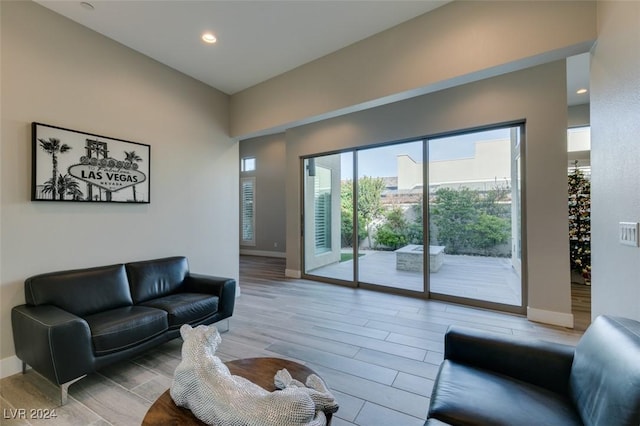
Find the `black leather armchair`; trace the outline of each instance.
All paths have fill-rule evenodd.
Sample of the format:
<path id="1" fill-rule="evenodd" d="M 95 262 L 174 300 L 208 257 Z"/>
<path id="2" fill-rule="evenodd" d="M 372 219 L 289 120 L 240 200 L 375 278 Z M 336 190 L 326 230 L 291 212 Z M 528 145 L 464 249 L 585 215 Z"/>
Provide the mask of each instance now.
<path id="1" fill-rule="evenodd" d="M 180 325 L 211 324 L 232 317 L 235 301 L 235 279 L 191 274 L 186 257 L 171 257 L 162 259 L 43 274 L 28 278 L 25 282 L 25 304 L 12 308 L 12 329 L 17 358 L 22 359 L 23 373 L 28 365 L 48 379 L 61 386 L 61 402 L 66 404 L 68 387 L 77 380 L 112 363 L 132 357 L 178 336 Z"/>
<path id="2" fill-rule="evenodd" d="M 434 387 L 425 425 L 574 425 L 597 425 L 640 426 L 640 322 L 628 319 L 600 315 L 587 330 L 576 347 L 452 327 L 445 336 L 445 359 L 440 368 Z"/>

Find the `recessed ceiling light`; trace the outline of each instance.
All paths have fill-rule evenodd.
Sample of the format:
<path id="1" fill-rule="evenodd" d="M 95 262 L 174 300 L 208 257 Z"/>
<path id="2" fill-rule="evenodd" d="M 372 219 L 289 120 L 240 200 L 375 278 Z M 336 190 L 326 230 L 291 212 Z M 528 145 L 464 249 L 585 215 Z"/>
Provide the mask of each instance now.
<path id="1" fill-rule="evenodd" d="M 91 10 L 91 11 L 95 9 L 95 8 L 91 3 L 83 1 L 84 2 L 80 2 L 80 4 L 83 8 L 87 10 Z"/>
<path id="2" fill-rule="evenodd" d="M 214 34 L 210 33 L 211 32 L 206 32 L 201 37 L 204 42 L 209 43 L 211 44 L 216 43 L 217 39 Z"/>
<path id="3" fill-rule="evenodd" d="M 583 94 L 587 93 L 588 90 L 585 88 L 581 88 L 576 91 L 577 94 Z"/>

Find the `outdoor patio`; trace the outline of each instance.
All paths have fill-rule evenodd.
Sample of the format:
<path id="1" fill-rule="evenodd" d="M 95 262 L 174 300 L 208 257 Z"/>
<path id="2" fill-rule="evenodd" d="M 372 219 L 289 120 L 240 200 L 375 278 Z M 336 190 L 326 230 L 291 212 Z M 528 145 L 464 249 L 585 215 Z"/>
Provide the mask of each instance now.
<path id="1" fill-rule="evenodd" d="M 453 255 L 444 254 L 444 263 L 437 272 L 431 273 L 430 278 L 431 292 L 480 300 L 519 306 L 521 302 L 521 291 L 520 278 L 512 267 L 510 258 L 501 258 L 477 256 Z M 396 253 L 392 251 L 364 251 L 359 258 L 359 280 L 363 282 L 396 288 L 418 291 L 422 291 L 423 283 L 422 272 L 405 271 L 396 269 Z M 310 275 L 353 281 L 353 261 L 349 260 L 308 271 Z"/>

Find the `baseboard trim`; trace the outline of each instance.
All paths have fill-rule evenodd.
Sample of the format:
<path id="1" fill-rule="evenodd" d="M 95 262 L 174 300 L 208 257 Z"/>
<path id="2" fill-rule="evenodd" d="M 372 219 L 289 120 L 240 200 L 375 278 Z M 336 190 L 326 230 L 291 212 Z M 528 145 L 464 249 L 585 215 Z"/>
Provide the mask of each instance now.
<path id="1" fill-rule="evenodd" d="M 22 372 L 22 362 L 18 357 L 14 355 L 0 360 L 0 379 Z"/>
<path id="2" fill-rule="evenodd" d="M 528 320 L 553 325 L 570 328 L 574 328 L 574 318 L 573 314 L 545 310 L 529 307 L 527 307 L 527 316 Z"/>
<path id="3" fill-rule="evenodd" d="M 286 253 L 284 252 L 267 251 L 261 250 L 256 250 L 240 249 L 239 251 L 240 255 L 258 256 L 265 257 L 282 258 L 286 258 Z"/>
<path id="4" fill-rule="evenodd" d="M 298 270 L 289 269 L 285 269 L 285 276 L 291 278 L 301 278 L 301 272 Z"/>

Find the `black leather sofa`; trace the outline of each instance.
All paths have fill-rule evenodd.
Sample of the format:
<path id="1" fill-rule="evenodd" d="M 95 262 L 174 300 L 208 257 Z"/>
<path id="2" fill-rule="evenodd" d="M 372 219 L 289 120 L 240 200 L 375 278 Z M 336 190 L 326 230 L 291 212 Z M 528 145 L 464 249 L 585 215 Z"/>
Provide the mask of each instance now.
<path id="1" fill-rule="evenodd" d="M 61 402 L 65 405 L 69 385 L 89 374 L 117 361 L 132 357 L 178 336 L 180 326 L 187 323 L 193 326 L 214 323 L 232 316 L 235 302 L 235 279 L 191 274 L 186 257 L 172 257 L 160 259 L 42 274 L 28 278 L 25 282 L 25 304 L 12 308 L 12 326 L 16 355 L 22 362 L 24 374 L 27 365 L 61 387 Z"/>
<path id="2" fill-rule="evenodd" d="M 571 425 L 640 426 L 640 323 L 630 319 L 600 315 L 590 326 L 575 347 L 540 341 L 526 340 L 451 327 L 445 335 L 445 359 L 441 366 L 432 392 L 426 425 Z"/>

